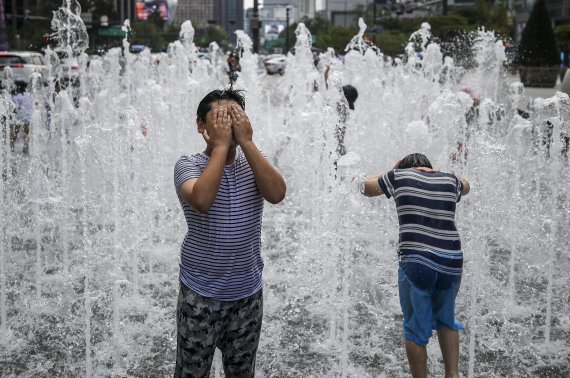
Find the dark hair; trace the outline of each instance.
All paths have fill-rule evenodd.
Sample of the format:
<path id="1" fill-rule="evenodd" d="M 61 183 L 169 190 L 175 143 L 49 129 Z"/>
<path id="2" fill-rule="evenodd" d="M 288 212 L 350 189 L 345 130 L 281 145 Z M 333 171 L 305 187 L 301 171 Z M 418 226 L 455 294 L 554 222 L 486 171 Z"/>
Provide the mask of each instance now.
<path id="1" fill-rule="evenodd" d="M 218 101 L 223 100 L 230 100 L 234 101 L 239 104 L 242 109 L 245 110 L 245 98 L 242 93 L 244 91 L 240 90 L 226 89 L 228 90 L 215 90 L 209 93 L 203 98 L 199 104 L 197 111 L 197 119 L 205 122 L 207 113 L 211 110 L 211 104 Z"/>
<path id="2" fill-rule="evenodd" d="M 16 81 L 12 89 L 12 95 L 21 94 L 26 93 L 28 84 L 25 82 L 20 81 Z"/>
<path id="3" fill-rule="evenodd" d="M 351 110 L 354 110 L 354 103 L 358 97 L 358 92 L 356 88 L 354 86 L 350 85 L 346 85 L 342 87 L 342 90 Z"/>
<path id="4" fill-rule="evenodd" d="M 413 153 L 406 156 L 402 159 L 398 165 L 397 169 L 404 169 L 416 167 L 427 167 L 433 169 L 432 165 L 428 158 L 424 155 L 420 153 Z"/>

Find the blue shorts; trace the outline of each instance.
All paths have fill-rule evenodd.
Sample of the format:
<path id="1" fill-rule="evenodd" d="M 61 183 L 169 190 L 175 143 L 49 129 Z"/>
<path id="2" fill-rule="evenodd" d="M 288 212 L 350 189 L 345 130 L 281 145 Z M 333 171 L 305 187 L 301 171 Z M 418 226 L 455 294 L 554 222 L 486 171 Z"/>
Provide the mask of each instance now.
<path id="1" fill-rule="evenodd" d="M 460 286 L 461 276 L 457 276 L 441 273 L 421 264 L 407 262 L 399 264 L 398 278 L 400 302 L 404 318 L 403 326 L 404 338 L 420 345 L 427 345 L 433 331 L 445 327 L 458 331 L 464 328 L 462 324 L 455 319 L 455 300 Z"/>

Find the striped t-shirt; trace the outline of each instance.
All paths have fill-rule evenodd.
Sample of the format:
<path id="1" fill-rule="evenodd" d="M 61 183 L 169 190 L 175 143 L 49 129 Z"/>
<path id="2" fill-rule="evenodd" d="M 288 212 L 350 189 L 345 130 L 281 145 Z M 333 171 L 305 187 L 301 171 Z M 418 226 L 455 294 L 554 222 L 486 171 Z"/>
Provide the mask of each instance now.
<path id="1" fill-rule="evenodd" d="M 397 169 L 390 171 L 379 178 L 380 187 L 388 198 L 394 197 L 399 221 L 399 245 L 398 252 L 401 262 L 409 262 L 422 264 L 440 272 L 453 275 L 462 275 L 463 257 L 460 238 L 455 223 L 455 216 L 456 204 L 461 198 L 462 183 L 455 175 L 436 171 L 424 171 L 414 168 L 409 169 Z"/>
<path id="2" fill-rule="evenodd" d="M 249 165 L 242 151 L 238 146 L 234 163 L 225 166 L 219 190 L 212 206 L 206 214 L 202 214 L 192 208 L 180 195 L 180 188 L 185 181 L 200 177 L 210 158 L 203 153 L 182 157 L 176 162 L 174 176 L 175 188 L 187 222 L 188 230 L 181 247 L 180 266 L 180 279 L 183 284 L 202 296 L 223 301 L 231 301 L 249 297 L 262 288 L 262 272 L 264 266 L 260 251 L 262 217 L 264 200 L 260 193 Z"/>

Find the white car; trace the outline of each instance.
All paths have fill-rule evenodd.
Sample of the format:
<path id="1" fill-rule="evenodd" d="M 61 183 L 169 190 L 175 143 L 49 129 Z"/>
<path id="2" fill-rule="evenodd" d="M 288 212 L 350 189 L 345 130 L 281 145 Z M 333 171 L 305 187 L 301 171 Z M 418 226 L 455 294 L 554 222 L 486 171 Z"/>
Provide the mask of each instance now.
<path id="1" fill-rule="evenodd" d="M 41 76 L 44 83 L 47 81 L 48 74 L 46 65 L 42 54 L 37 52 L 17 51 L 4 51 L 0 53 L 0 80 L 3 81 L 6 79 L 5 67 L 10 67 L 12 75 L 12 81 L 17 82 L 28 83 L 34 73 L 39 73 Z"/>
<path id="2" fill-rule="evenodd" d="M 281 55 L 273 55 L 266 59 L 264 63 L 266 70 L 268 74 L 274 74 L 279 73 L 277 74 L 283 75 L 286 67 L 286 57 L 287 56 L 279 54 Z"/>
<path id="3" fill-rule="evenodd" d="M 79 79 L 80 73 L 80 66 L 76 58 L 60 58 L 61 75 L 61 79 L 71 82 L 75 82 Z"/>

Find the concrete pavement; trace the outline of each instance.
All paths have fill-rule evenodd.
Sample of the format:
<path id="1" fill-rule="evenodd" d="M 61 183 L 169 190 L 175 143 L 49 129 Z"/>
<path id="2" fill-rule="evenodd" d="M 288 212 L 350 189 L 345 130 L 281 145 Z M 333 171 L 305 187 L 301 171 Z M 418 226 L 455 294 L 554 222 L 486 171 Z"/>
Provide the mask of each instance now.
<path id="1" fill-rule="evenodd" d="M 519 102 L 518 109 L 529 110 L 529 104 L 531 104 L 535 98 L 549 98 L 555 95 L 556 92 L 561 90 L 561 82 L 559 77 L 555 86 L 556 87 L 550 88 L 526 87 L 524 89 L 524 93 Z M 520 81 L 519 74 L 507 74 L 507 78 L 506 80 L 508 84 L 518 81 Z"/>

